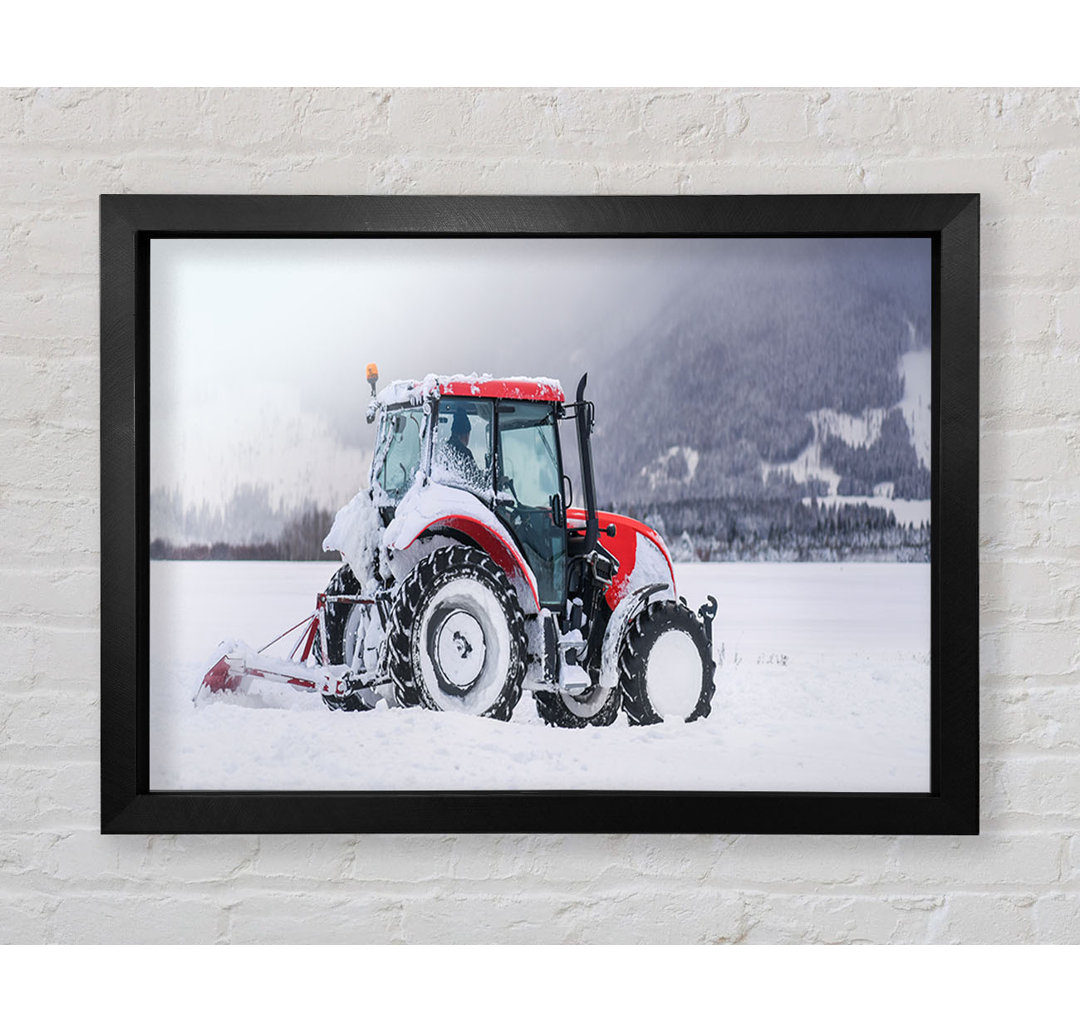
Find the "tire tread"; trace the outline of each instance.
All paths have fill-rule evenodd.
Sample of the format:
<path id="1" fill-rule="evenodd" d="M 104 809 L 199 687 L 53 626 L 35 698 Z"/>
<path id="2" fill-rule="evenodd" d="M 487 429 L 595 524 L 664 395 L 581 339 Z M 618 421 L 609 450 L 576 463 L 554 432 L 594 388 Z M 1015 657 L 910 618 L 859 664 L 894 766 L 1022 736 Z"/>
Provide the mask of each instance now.
<path id="1" fill-rule="evenodd" d="M 485 553 L 477 548 L 459 544 L 437 550 L 418 562 L 402 583 L 392 605 L 386 636 L 387 666 L 398 702 L 404 706 L 420 706 L 437 709 L 424 691 L 412 659 L 412 634 L 421 616 L 421 609 L 426 599 L 450 577 L 465 569 L 470 570 L 493 591 L 508 621 L 511 640 L 516 645 L 511 658 L 512 668 L 507 677 L 508 687 L 482 716 L 508 721 L 520 697 L 525 670 L 526 636 L 524 615 L 513 587 L 503 570 Z"/>
<path id="2" fill-rule="evenodd" d="M 670 600 L 657 600 L 648 604 L 631 622 L 618 660 L 618 678 L 623 708 L 631 725 L 648 725 L 662 722 L 663 718 L 655 712 L 648 698 L 646 682 L 648 655 L 662 632 L 672 629 L 685 629 L 696 645 L 703 664 L 703 681 L 702 690 L 695 708 L 685 721 L 690 722 L 709 716 L 715 691 L 715 662 L 709 652 L 705 633 L 696 616 L 688 607 Z"/>

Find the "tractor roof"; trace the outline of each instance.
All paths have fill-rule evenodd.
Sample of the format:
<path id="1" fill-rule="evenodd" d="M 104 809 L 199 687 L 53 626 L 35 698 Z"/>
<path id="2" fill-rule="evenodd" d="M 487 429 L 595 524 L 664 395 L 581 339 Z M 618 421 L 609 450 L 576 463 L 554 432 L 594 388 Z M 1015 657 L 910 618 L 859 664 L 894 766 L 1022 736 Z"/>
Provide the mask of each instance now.
<path id="1" fill-rule="evenodd" d="M 443 396 L 506 399 L 529 401 L 565 402 L 565 396 L 559 381 L 553 379 L 520 377 L 496 378 L 489 375 L 466 375 L 456 374 L 448 376 L 429 374 L 421 380 L 401 380 L 392 382 L 378 394 L 378 402 L 383 406 L 423 402 L 425 398 Z"/>

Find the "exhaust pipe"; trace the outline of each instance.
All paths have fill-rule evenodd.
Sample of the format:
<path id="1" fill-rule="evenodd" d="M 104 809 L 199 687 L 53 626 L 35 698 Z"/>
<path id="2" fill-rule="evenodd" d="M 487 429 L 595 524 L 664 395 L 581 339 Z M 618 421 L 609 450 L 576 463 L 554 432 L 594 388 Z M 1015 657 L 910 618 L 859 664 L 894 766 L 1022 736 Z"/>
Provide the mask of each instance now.
<path id="1" fill-rule="evenodd" d="M 585 556 L 589 554 L 595 549 L 599 533 L 590 437 L 593 423 L 594 413 L 592 403 L 586 401 L 584 396 L 588 373 L 580 378 L 576 393 L 576 420 L 582 479 L 586 506 L 586 535 L 584 549 Z"/>

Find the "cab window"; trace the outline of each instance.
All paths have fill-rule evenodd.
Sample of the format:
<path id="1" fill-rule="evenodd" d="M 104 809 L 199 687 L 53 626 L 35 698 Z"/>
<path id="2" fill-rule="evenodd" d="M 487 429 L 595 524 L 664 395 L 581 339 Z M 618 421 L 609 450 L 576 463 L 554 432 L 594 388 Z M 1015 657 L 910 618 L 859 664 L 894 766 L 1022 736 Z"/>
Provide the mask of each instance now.
<path id="1" fill-rule="evenodd" d="M 434 481 L 490 498 L 493 483 L 492 460 L 492 433 L 493 407 L 491 401 L 445 397 L 439 400 L 430 478 Z"/>
<path id="2" fill-rule="evenodd" d="M 382 445 L 385 449 L 385 456 L 377 477 L 377 482 L 391 499 L 399 500 L 411 487 L 420 463 L 424 414 L 421 407 L 388 411 L 384 416 L 382 426 Z"/>

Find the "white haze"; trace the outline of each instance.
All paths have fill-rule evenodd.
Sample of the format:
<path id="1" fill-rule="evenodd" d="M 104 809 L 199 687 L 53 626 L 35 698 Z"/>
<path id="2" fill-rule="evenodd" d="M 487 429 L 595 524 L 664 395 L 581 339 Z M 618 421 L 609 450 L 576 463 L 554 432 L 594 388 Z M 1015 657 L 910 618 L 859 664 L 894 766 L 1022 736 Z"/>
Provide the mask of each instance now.
<path id="1" fill-rule="evenodd" d="M 558 377 L 569 395 L 583 371 L 596 381 L 620 346 L 627 344 L 679 287 L 708 269 L 714 274 L 742 261 L 818 262 L 852 244 L 835 240 L 682 239 L 157 239 L 151 248 L 151 488 L 177 493 L 182 505 L 220 509 L 242 485 L 266 489 L 270 506 L 287 508 L 312 504 L 333 510 L 354 494 L 368 465 L 373 432 L 364 419 L 369 392 L 363 376 L 366 363 L 378 362 L 382 384 L 431 372 L 471 372 Z M 876 241 L 890 255 L 909 255 L 926 241 Z"/>
<path id="2" fill-rule="evenodd" d="M 656 305 L 675 272 L 669 241 L 555 240 L 176 240 L 154 240 L 151 257 L 151 408 L 152 488 L 178 489 L 186 504 L 221 503 L 241 483 L 267 485 L 272 503 L 313 502 L 335 506 L 355 490 L 367 459 L 372 432 L 363 419 L 370 391 L 363 376 L 367 362 L 379 363 L 381 383 L 436 372 L 479 372 L 570 377 L 588 368 L 590 354 L 626 334 Z"/>

